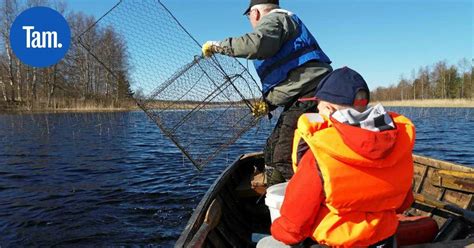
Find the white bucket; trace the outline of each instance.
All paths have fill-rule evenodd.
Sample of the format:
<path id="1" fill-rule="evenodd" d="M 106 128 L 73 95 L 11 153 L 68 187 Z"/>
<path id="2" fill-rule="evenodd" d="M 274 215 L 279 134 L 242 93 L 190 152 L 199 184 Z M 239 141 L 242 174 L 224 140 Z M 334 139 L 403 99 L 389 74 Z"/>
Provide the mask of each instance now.
<path id="1" fill-rule="evenodd" d="M 272 222 L 279 217 L 280 217 L 280 209 L 283 202 L 284 197 L 286 189 L 288 182 L 284 183 L 282 183 L 274 185 L 268 188 L 266 192 L 265 204 L 267 205 L 270 211 L 271 219 Z"/>

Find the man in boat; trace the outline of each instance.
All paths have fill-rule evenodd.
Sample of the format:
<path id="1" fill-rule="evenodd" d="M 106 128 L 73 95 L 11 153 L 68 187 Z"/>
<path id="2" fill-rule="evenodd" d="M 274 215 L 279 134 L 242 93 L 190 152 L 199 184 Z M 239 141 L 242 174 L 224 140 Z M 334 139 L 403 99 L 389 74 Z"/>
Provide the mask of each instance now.
<path id="1" fill-rule="evenodd" d="M 313 102 L 303 103 L 296 100 L 302 97 L 312 96 L 320 80 L 328 73 L 332 71 L 330 60 L 323 51 L 314 37 L 303 23 L 295 14 L 280 8 L 278 0 L 251 0 L 250 5 L 244 13 L 249 19 L 254 31 L 240 37 L 228 38 L 222 41 L 209 41 L 204 44 L 202 50 L 204 56 L 208 57 L 215 53 L 223 54 L 228 56 L 251 59 L 261 80 L 263 94 L 267 111 L 271 111 L 279 107 L 284 108 L 272 133 L 267 140 L 265 151 L 266 174 L 264 183 L 273 184 L 289 179 L 293 174 L 291 167 L 291 144 L 296 126 L 297 119 L 301 114 L 316 107 Z"/>
<path id="2" fill-rule="evenodd" d="M 320 244 L 339 247 L 369 246 L 378 247 L 393 247 L 396 242 L 394 236 L 398 226 L 397 213 L 401 213 L 409 207 L 413 201 L 411 187 L 413 176 L 413 168 L 412 151 L 415 139 L 415 127 L 409 119 L 401 115 L 387 111 L 379 104 L 367 109 L 369 98 L 369 88 L 360 74 L 349 68 L 345 67 L 328 74 L 319 84 L 314 98 L 305 100 L 317 101 L 319 113 L 306 113 L 299 118 L 295 135 L 292 158 L 295 173 L 288 184 L 281 210 L 281 216 L 274 221 L 271 227 L 272 236 L 262 239 L 256 247 L 286 247 L 291 244 L 297 244 L 308 238 Z"/>

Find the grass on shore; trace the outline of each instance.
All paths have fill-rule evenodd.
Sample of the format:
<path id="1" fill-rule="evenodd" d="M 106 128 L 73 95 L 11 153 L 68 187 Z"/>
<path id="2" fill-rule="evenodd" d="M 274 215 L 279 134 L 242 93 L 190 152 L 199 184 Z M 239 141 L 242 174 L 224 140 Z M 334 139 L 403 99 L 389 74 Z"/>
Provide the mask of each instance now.
<path id="1" fill-rule="evenodd" d="M 26 104 L 17 102 L 15 103 L 0 103 L 0 113 L 53 113 L 76 112 L 115 112 L 136 110 L 139 109 L 137 105 L 131 102 L 123 105 L 124 106 L 116 106 L 103 104 L 91 103 L 93 102 L 75 104 L 74 106 L 68 106 L 44 107 L 46 106 L 27 107 Z"/>
<path id="2" fill-rule="evenodd" d="M 128 111 L 137 110 L 140 108 L 136 107 L 88 107 L 82 108 L 84 107 L 76 107 L 72 108 L 65 108 L 45 109 L 37 109 L 28 111 L 28 112 L 39 113 L 55 113 L 74 112 L 78 112 L 76 113 L 85 112 L 117 112 Z"/>
<path id="3" fill-rule="evenodd" d="M 131 102 L 123 107 L 117 107 L 110 105 L 106 105 L 91 103 L 86 103 L 78 104 L 73 107 L 45 108 L 37 108 L 29 109 L 20 104 L 12 105 L 0 104 L 0 113 L 49 113 L 80 112 L 117 112 L 139 110 L 138 106 Z M 474 99 L 431 99 L 423 100 L 388 101 L 374 101 L 369 104 L 374 105 L 381 102 L 384 106 L 401 107 L 423 107 L 427 108 L 431 107 L 444 108 L 474 108 Z"/>
<path id="4" fill-rule="evenodd" d="M 402 107 L 422 107 L 455 108 L 474 108 L 474 100 L 462 99 L 429 99 L 423 100 L 415 100 L 393 101 L 375 101 L 370 104 L 374 105 L 377 103 L 381 103 L 385 106 Z"/>

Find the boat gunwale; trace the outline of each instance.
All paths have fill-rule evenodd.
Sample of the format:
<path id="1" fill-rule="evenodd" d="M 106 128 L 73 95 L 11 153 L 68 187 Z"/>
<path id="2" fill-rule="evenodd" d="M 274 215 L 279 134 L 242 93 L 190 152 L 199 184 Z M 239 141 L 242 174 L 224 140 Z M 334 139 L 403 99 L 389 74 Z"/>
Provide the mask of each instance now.
<path id="1" fill-rule="evenodd" d="M 234 172 L 238 169 L 240 164 L 244 162 L 247 159 L 255 159 L 261 157 L 263 154 L 263 152 L 257 152 L 255 153 L 249 153 L 240 155 L 233 163 L 224 170 L 209 188 L 198 205 L 195 209 L 191 217 L 188 221 L 183 231 L 177 241 L 174 247 L 185 247 L 189 244 L 192 239 L 191 233 L 195 232 L 199 229 L 202 222 L 206 214 L 207 210 L 222 188 L 227 182 L 227 179 L 232 176 Z"/>
<path id="2" fill-rule="evenodd" d="M 474 173 L 474 168 L 468 167 L 470 165 L 465 165 L 452 162 L 445 161 L 414 154 L 413 155 L 414 162 L 424 166 L 428 166 L 433 168 L 445 170 L 454 170 L 464 172 L 469 172 Z"/>

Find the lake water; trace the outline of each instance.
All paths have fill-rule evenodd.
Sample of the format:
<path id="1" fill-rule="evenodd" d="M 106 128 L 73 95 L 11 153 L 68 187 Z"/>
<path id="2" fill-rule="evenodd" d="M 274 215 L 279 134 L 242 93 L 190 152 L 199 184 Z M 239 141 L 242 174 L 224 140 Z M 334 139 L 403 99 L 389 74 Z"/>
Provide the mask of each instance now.
<path id="1" fill-rule="evenodd" d="M 164 138 L 156 126 L 141 111 L 120 113 L 80 113 L 13 115 L 0 115 L 0 247 L 8 247 L 69 245 L 88 246 L 150 245 L 167 247 L 173 245 L 204 193 L 225 167 L 241 154 L 261 150 L 265 140 L 276 120 L 267 121 L 248 133 L 237 143 L 199 173 L 192 166 L 168 140 Z M 417 127 L 416 153 L 463 164 L 474 166 L 474 147 L 471 142 L 474 138 L 474 109 L 390 108 L 410 117 Z"/>

